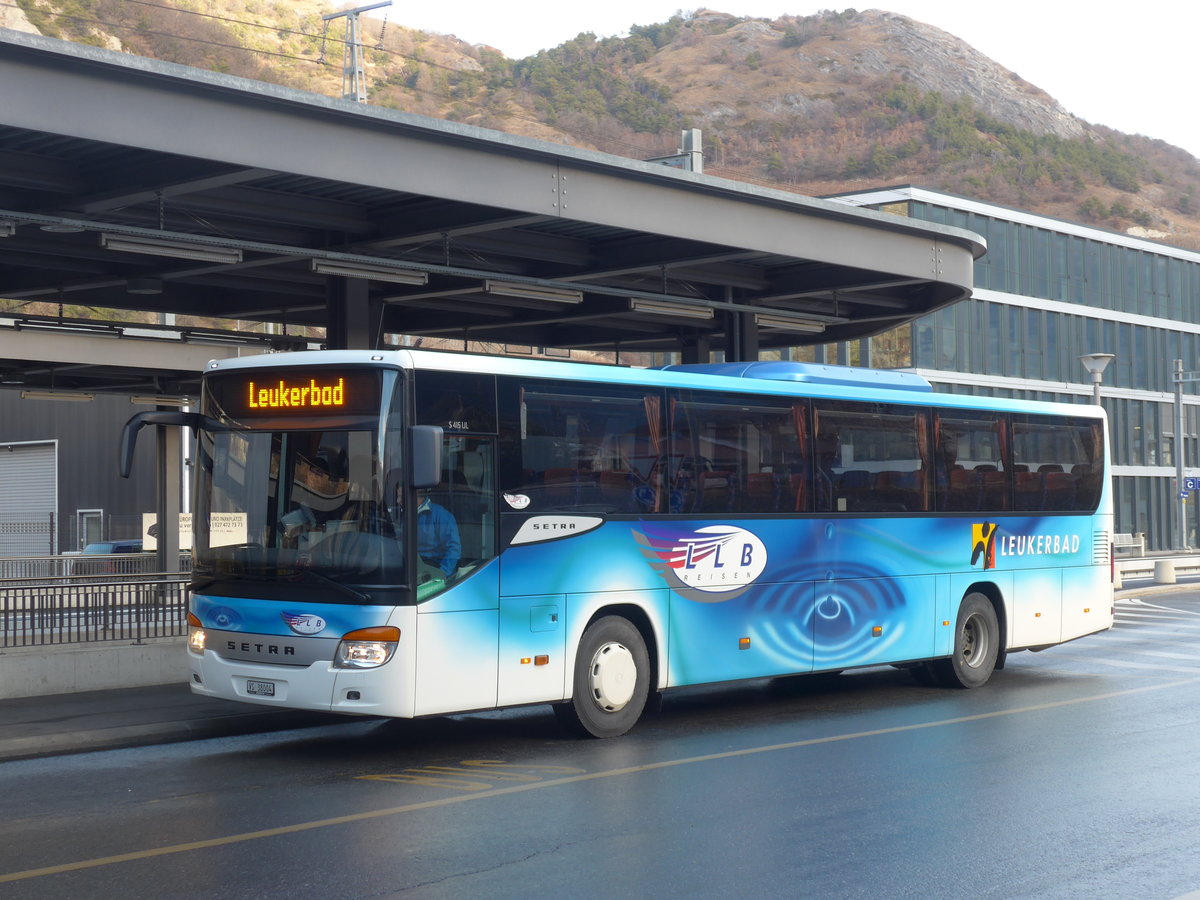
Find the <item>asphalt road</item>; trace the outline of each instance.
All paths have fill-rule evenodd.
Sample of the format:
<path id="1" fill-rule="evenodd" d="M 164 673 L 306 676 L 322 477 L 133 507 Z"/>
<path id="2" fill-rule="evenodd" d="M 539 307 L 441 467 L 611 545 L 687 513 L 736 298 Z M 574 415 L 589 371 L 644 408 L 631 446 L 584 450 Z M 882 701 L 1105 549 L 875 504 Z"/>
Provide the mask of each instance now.
<path id="1" fill-rule="evenodd" d="M 566 739 L 546 708 L 414 722 L 345 722 L 316 728 L 0 764 L 0 898 L 319 898 L 573 896 L 895 898 L 1181 898 L 1200 887 L 1200 594 L 1189 590 L 1119 603 L 1117 629 L 1037 654 L 1016 654 L 984 690 L 955 691 L 917 686 L 905 673 L 890 669 L 678 692 L 626 737 L 604 742 Z"/>

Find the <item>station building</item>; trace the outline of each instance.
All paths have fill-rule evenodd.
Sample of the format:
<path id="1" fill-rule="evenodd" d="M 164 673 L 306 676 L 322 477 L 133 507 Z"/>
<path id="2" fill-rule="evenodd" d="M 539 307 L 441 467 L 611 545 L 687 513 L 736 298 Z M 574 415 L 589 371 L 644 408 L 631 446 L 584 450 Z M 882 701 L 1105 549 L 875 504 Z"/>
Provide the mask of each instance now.
<path id="1" fill-rule="evenodd" d="M 0 481 L 5 487 L 0 493 L 0 558 L 50 555 L 79 550 L 93 541 L 142 537 L 142 513 L 155 510 L 155 490 L 153 441 L 141 441 L 136 451 L 135 476 L 127 480 L 118 476 L 118 446 L 123 423 L 140 408 L 130 404 L 129 396 L 87 396 L 85 403 L 42 402 L 23 400 L 18 390 L 0 390 Z"/>
<path id="2" fill-rule="evenodd" d="M 1183 500 L 1176 484 L 1174 360 L 1182 360 L 1185 373 L 1200 369 L 1200 254 L 1125 234 L 1072 223 L 931 190 L 904 185 L 855 193 L 836 198 L 855 205 L 969 230 L 986 238 L 988 253 L 976 262 L 974 296 L 875 338 L 819 348 L 817 356 L 829 362 L 847 362 L 916 371 L 942 391 L 1074 403 L 1093 403 L 1093 382 L 1078 357 L 1094 352 L 1116 355 L 1102 375 L 1101 397 L 1111 422 L 1116 532 L 1144 534 L 1147 550 L 1197 546 L 1199 494 Z M 1200 474 L 1200 398 L 1186 382 L 1182 395 L 1184 477 Z"/>

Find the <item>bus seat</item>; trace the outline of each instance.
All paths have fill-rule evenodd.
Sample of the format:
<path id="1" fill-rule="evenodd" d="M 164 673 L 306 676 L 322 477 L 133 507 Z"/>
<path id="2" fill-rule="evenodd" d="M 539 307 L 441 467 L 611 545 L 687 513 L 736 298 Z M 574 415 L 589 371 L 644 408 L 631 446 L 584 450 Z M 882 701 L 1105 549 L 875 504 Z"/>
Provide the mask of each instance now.
<path id="1" fill-rule="evenodd" d="M 1045 490 L 1044 501 L 1047 508 L 1054 510 L 1064 510 L 1073 509 L 1075 502 L 1076 479 L 1072 474 L 1060 471 L 1047 471 L 1045 475 Z"/>
<path id="2" fill-rule="evenodd" d="M 777 510 L 778 504 L 778 486 L 775 476 L 770 473 L 751 473 L 747 475 L 746 492 L 746 511 L 755 512 L 772 512 Z"/>
<path id="3" fill-rule="evenodd" d="M 701 471 L 698 480 L 701 495 L 700 506 L 701 511 L 729 511 L 734 508 L 735 490 L 732 473 L 724 471 Z"/>
<path id="4" fill-rule="evenodd" d="M 1025 471 L 1017 471 L 1015 475 L 1016 509 L 1021 510 L 1035 510 L 1043 507 L 1043 497 L 1044 491 L 1043 478 L 1040 473 Z"/>
<path id="5" fill-rule="evenodd" d="M 997 469 L 980 472 L 982 477 L 980 502 L 981 508 L 991 510 L 1007 510 L 1009 505 L 1006 473 Z"/>
<path id="6" fill-rule="evenodd" d="M 635 511 L 636 504 L 633 493 L 637 480 L 631 472 L 606 470 L 598 473 L 597 482 L 597 503 L 615 512 Z"/>
<path id="7" fill-rule="evenodd" d="M 949 486 L 949 495 L 947 499 L 947 508 L 954 510 L 970 510 L 980 508 L 981 489 L 982 481 L 980 474 L 973 470 L 961 469 L 955 469 L 950 471 Z"/>

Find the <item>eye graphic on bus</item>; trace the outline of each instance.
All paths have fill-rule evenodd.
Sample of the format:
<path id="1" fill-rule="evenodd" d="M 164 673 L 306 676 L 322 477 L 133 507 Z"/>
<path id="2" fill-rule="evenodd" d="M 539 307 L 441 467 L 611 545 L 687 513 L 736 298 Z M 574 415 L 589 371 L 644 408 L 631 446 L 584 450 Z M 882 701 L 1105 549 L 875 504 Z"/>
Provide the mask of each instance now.
<path id="1" fill-rule="evenodd" d="M 236 629 L 240 626 L 242 619 L 238 612 L 228 607 L 222 606 L 214 606 L 208 612 L 206 617 L 211 626 L 219 629 L 232 630 Z"/>
<path id="2" fill-rule="evenodd" d="M 656 529 L 645 528 L 633 532 L 647 560 L 663 577 L 671 588 L 686 598 L 703 603 L 723 602 L 741 594 L 764 572 L 767 560 L 766 546 L 756 535 L 744 529 L 726 525 L 714 525 L 692 530 Z"/>

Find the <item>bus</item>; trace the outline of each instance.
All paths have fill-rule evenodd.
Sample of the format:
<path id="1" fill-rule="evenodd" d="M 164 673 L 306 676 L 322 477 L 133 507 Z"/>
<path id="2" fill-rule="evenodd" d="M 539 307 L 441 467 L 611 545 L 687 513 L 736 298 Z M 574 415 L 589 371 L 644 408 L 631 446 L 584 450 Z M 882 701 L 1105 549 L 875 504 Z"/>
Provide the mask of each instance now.
<path id="1" fill-rule="evenodd" d="M 1017 650 L 1040 650 L 1113 626 L 1112 513 L 1105 414 L 1100 407 L 937 393 L 915 374 L 788 362 L 676 365 L 655 369 L 395 349 L 380 351 L 307 351 L 209 363 L 197 411 L 141 412 L 125 426 L 121 464 L 127 475 L 137 434 L 144 425 L 188 425 L 196 430 L 193 563 L 187 650 L 194 693 L 271 706 L 405 719 L 549 703 L 565 726 L 586 737 L 623 735 L 664 691 L 684 686 L 882 666 L 908 669 L 920 683 L 979 688 Z"/>

